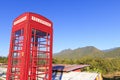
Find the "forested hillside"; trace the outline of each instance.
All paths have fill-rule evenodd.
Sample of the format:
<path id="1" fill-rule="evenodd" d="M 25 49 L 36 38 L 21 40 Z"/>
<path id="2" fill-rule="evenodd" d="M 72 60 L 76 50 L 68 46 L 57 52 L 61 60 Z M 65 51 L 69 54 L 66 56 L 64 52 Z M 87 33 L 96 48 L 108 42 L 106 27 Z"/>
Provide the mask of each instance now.
<path id="1" fill-rule="evenodd" d="M 74 59 L 78 59 L 84 57 L 92 57 L 97 58 L 95 57 L 102 58 L 116 58 L 120 57 L 120 48 L 115 48 L 107 51 L 103 51 L 96 48 L 92 46 L 89 46 L 85 47 L 72 50 L 71 49 L 67 49 L 55 54 L 54 53 L 54 58 L 59 58 Z"/>
<path id="2" fill-rule="evenodd" d="M 86 68 L 86 70 L 91 71 L 101 72 L 103 74 L 113 74 L 117 72 L 120 72 L 120 48 L 110 49 L 112 50 L 104 51 L 100 50 L 92 46 L 90 46 L 86 47 L 80 48 L 73 50 L 70 49 L 61 51 L 60 53 L 54 54 L 53 61 L 54 64 L 59 64 L 57 63 L 62 64 L 88 64 L 91 66 L 88 68 Z"/>

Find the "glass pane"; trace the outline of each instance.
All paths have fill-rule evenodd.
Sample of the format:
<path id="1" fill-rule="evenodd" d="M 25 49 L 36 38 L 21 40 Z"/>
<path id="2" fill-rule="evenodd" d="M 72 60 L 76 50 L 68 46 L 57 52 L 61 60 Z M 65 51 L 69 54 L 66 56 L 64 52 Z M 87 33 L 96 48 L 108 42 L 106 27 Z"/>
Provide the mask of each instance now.
<path id="1" fill-rule="evenodd" d="M 31 48 L 29 49 L 31 49 L 30 53 L 31 51 L 30 60 L 31 58 L 30 63 L 31 68 L 29 68 L 29 74 L 30 72 L 29 76 L 33 76 L 31 75 L 36 74 L 36 79 L 38 80 L 42 80 L 40 79 L 45 80 L 43 79 L 47 80 L 48 77 L 46 77 L 50 74 L 48 74 L 49 64 L 49 58 L 50 54 L 49 56 L 50 52 L 50 35 L 47 33 L 39 30 L 33 29 L 32 28 L 31 43 Z M 34 72 L 35 71 L 37 72 Z"/>
<path id="2" fill-rule="evenodd" d="M 15 80 L 15 78 L 18 80 L 20 79 L 20 74 L 21 70 L 20 66 L 22 61 L 22 57 L 20 56 L 22 56 L 23 44 L 24 36 L 23 29 L 19 29 L 21 30 L 15 31 L 12 35 L 12 46 L 13 44 L 12 49 L 13 47 L 12 54 L 12 62 L 11 60 L 12 64 L 11 73 L 12 71 L 11 79 L 9 80 Z"/>

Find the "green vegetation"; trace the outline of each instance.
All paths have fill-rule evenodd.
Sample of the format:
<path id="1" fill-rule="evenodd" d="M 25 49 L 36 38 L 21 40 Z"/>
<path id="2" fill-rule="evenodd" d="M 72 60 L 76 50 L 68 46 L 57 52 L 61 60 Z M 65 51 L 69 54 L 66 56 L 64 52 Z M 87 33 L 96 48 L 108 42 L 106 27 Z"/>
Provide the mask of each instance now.
<path id="1" fill-rule="evenodd" d="M 0 63 L 7 63 L 7 57 L 0 57 Z"/>
<path id="2" fill-rule="evenodd" d="M 90 66 L 91 67 L 86 67 L 84 70 L 92 72 L 92 71 L 95 72 L 99 72 L 103 74 L 113 73 L 119 71 L 120 71 L 120 59 L 119 58 L 113 59 L 115 58 L 104 58 L 106 59 L 102 58 L 97 58 L 87 57 L 83 57 L 85 58 L 75 59 L 64 59 L 54 58 L 53 61 L 54 64 L 89 64 Z"/>
<path id="3" fill-rule="evenodd" d="M 60 52 L 61 53 L 54 54 L 54 58 L 60 58 L 73 59 L 78 59 L 84 57 L 92 57 L 97 58 L 95 57 L 102 58 L 116 58 L 120 57 L 120 48 L 116 48 L 111 50 L 105 51 L 100 50 L 92 46 L 87 46 L 89 47 L 85 47 L 72 50 L 71 49 L 67 49 Z"/>
<path id="4" fill-rule="evenodd" d="M 89 64 L 90 66 L 85 68 L 84 70 L 83 68 L 83 70 L 91 72 L 98 72 L 103 74 L 103 76 L 108 77 L 110 78 L 108 79 L 107 78 L 103 80 L 114 80 L 114 79 L 113 79 L 115 75 L 120 76 L 120 48 L 116 48 L 109 50 L 103 51 L 96 48 L 92 46 L 88 46 L 88 47 L 79 48 L 74 50 L 68 49 L 65 50 L 60 52 L 61 53 L 54 54 L 53 61 L 54 64 Z M 119 74 L 116 74 L 116 72 L 119 72 Z M 118 80 L 116 78 L 115 80 Z M 109 76 L 107 75 L 110 74 Z"/>

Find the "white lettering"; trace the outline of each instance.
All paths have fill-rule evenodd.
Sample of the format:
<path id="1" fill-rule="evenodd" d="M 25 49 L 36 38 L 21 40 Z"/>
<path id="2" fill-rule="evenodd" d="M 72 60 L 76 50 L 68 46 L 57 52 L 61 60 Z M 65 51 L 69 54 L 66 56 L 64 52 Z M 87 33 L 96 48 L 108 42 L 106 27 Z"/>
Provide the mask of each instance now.
<path id="1" fill-rule="evenodd" d="M 31 18 L 32 20 L 42 24 L 47 26 L 50 27 L 51 27 L 51 23 L 48 22 L 43 20 L 33 16 Z"/>
<path id="2" fill-rule="evenodd" d="M 21 18 L 13 23 L 13 25 L 15 25 L 24 21 L 27 19 L 27 16 L 25 16 Z"/>

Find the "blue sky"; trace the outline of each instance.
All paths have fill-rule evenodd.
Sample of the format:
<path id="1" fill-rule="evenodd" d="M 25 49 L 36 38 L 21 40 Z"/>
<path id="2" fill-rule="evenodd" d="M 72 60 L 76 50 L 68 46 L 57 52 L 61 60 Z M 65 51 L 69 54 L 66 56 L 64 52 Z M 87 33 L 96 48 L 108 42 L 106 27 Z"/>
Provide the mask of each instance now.
<path id="1" fill-rule="evenodd" d="M 9 52 L 10 33 L 11 33 L 12 26 L 12 22 L 16 17 L 25 12 L 32 12 L 40 14 L 46 17 L 52 21 L 54 25 L 54 41 L 53 52 L 55 53 L 61 51 L 61 50 L 70 48 L 73 49 L 81 47 L 90 46 L 94 46 L 100 49 L 107 49 L 116 47 L 120 47 L 120 4 L 119 6 L 120 0 L 2 0 L 0 3 L 0 37 L 1 35 L 0 42 L 0 55 L 5 56 L 7 56 Z"/>

